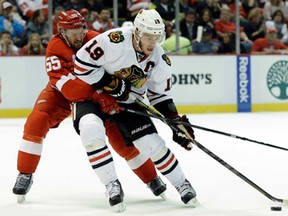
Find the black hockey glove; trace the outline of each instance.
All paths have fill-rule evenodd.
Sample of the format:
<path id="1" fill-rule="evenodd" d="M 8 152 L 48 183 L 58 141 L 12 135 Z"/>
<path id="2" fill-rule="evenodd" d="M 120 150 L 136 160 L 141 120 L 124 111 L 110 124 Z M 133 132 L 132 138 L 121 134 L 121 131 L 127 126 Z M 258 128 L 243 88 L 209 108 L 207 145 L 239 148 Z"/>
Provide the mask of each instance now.
<path id="1" fill-rule="evenodd" d="M 176 127 L 179 130 L 173 130 L 173 141 L 177 142 L 179 144 L 188 151 L 192 149 L 192 140 L 196 139 L 195 138 L 194 131 L 191 127 L 180 125 L 182 124 L 173 123 L 172 125 Z M 173 118 L 173 120 L 177 121 L 181 121 L 185 122 L 190 123 L 189 120 L 186 115 L 181 116 L 183 117 L 179 116 L 177 118 Z"/>
<path id="2" fill-rule="evenodd" d="M 120 101 L 124 101 L 128 99 L 129 97 L 129 93 L 131 88 L 131 84 L 129 82 L 125 82 L 125 81 L 117 77 L 113 77 L 113 84 L 109 85 L 111 86 L 106 86 L 105 85 L 104 90 L 109 92 L 111 96 L 115 98 L 116 100 Z"/>

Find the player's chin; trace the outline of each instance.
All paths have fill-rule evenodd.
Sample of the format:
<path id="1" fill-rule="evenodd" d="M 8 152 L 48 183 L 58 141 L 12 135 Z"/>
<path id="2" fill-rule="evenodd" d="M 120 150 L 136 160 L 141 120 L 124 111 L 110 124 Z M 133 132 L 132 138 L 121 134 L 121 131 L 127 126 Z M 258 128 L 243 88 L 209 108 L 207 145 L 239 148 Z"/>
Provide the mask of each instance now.
<path id="1" fill-rule="evenodd" d="M 147 48 L 145 51 L 145 55 L 151 55 L 154 49 L 155 48 Z"/>
<path id="2" fill-rule="evenodd" d="M 82 42 L 77 42 L 73 44 L 73 48 L 77 50 L 81 48 L 83 44 Z"/>

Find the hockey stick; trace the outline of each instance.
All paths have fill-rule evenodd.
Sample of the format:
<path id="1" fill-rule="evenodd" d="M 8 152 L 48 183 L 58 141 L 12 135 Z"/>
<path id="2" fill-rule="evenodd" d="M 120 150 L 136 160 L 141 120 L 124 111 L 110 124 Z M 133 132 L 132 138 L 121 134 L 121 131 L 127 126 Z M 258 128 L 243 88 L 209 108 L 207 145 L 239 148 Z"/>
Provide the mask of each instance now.
<path id="1" fill-rule="evenodd" d="M 187 47 L 192 47 L 192 44 L 188 44 L 190 45 L 186 45 L 177 49 L 167 52 L 168 55 L 173 54 L 184 49 L 189 48 Z"/>
<path id="2" fill-rule="evenodd" d="M 203 30 L 203 26 L 198 26 L 197 29 L 197 37 L 196 35 L 195 43 L 200 43 L 202 40 Z M 171 54 L 178 53 L 176 52 L 183 50 L 181 49 L 186 49 L 188 47 L 192 47 L 192 42 L 191 44 L 181 47 L 180 47 L 177 49 L 167 52 L 167 54 Z"/>
<path id="3" fill-rule="evenodd" d="M 283 204 L 288 205 L 288 199 L 280 199 L 273 196 L 260 187 L 241 173 L 234 168 L 222 159 L 205 147 L 197 141 L 191 139 L 192 142 L 200 149 L 207 154 L 226 168 L 243 180 L 258 191 L 269 199 L 274 202 L 282 203 Z M 136 103 L 145 108 L 147 112 L 151 113 L 150 117 L 154 117 L 159 119 L 170 127 L 171 127 L 171 121 L 170 123 L 166 121 L 164 117 L 158 112 L 149 107 L 149 106 L 134 96 L 135 95 L 129 94 L 129 98 L 133 99 Z M 129 111 L 128 109 L 124 109 L 124 111 Z M 137 111 L 133 113 L 137 114 L 139 112 Z M 176 130 L 178 129 L 172 125 Z"/>
<path id="4" fill-rule="evenodd" d="M 177 124 L 181 124 L 181 125 L 195 128 L 206 131 L 222 135 L 227 136 L 233 138 L 240 139 L 242 140 L 251 142 L 269 147 L 270 147 L 282 150 L 288 151 L 288 149 L 286 148 L 263 142 L 254 140 L 244 137 L 239 136 L 234 134 L 232 134 L 225 132 L 212 129 L 200 126 L 181 121 L 170 119 L 168 119 L 162 116 L 155 116 L 148 113 L 146 113 L 139 111 L 128 109 L 125 110 L 125 111 L 145 116 L 150 117 L 156 118 L 162 121 L 163 120 L 165 120 L 167 122 Z"/>
<path id="5" fill-rule="evenodd" d="M 210 132 L 215 133 L 233 138 L 240 139 L 246 141 L 253 142 L 262 145 L 266 146 L 283 150 L 288 151 L 288 149 L 286 148 L 259 141 L 254 140 L 244 137 L 243 137 L 233 134 L 208 128 L 196 125 L 186 122 L 176 120 L 176 121 L 172 119 L 168 119 L 162 116 L 151 116 L 150 114 L 150 117 L 158 118 L 158 119 L 167 121 L 168 122 L 177 124 L 181 124 L 185 126 L 191 127 L 206 131 Z M 146 109 L 150 110 L 150 109 L 152 110 L 148 105 L 144 103 L 133 95 L 134 94 L 130 94 L 129 97 L 139 104 L 140 102 L 142 106 L 146 107 Z M 139 110 L 137 114 L 142 115 L 149 115 L 149 113 L 147 113 L 139 112 Z M 137 112 L 138 111 L 130 110 L 128 111 L 133 112 Z M 155 110 L 152 111 L 156 112 L 155 111 Z"/>
<path id="6" fill-rule="evenodd" d="M 199 141 L 194 140 L 193 143 L 199 148 L 211 157 L 222 165 L 233 173 L 239 177 L 262 194 L 272 201 L 275 202 L 281 203 L 287 205 L 288 205 L 288 199 L 283 199 L 277 198 L 273 196 L 267 192 L 259 186 L 249 179 L 244 175 L 238 171 L 222 159 L 198 142 Z"/>

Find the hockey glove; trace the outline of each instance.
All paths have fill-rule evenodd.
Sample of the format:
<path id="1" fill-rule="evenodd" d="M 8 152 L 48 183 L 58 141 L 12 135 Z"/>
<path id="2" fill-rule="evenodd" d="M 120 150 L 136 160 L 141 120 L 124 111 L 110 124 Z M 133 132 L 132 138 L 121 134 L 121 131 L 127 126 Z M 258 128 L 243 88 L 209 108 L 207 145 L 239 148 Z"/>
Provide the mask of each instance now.
<path id="1" fill-rule="evenodd" d="M 192 127 L 184 126 L 179 123 L 180 124 L 175 123 L 175 125 L 173 122 L 173 126 L 177 127 L 178 130 L 173 130 L 173 141 L 177 142 L 179 144 L 188 151 L 192 149 L 192 140 L 196 139 L 195 138 L 194 133 L 194 129 L 193 131 Z M 188 117 L 187 119 L 186 115 L 181 116 L 183 117 L 179 116 L 176 118 L 173 119 L 176 121 L 181 121 L 185 122 L 190 123 Z"/>
<path id="2" fill-rule="evenodd" d="M 104 89 L 105 90 L 110 93 L 110 95 L 114 98 L 119 101 L 126 101 L 129 97 L 129 93 L 131 88 L 131 84 L 117 77 L 113 77 L 113 81 L 111 82 L 109 86 L 105 86 Z"/>
<path id="3" fill-rule="evenodd" d="M 98 90 L 93 93 L 93 101 L 94 103 L 98 103 L 100 106 L 100 110 L 105 113 L 111 115 L 112 115 L 119 112 L 120 110 L 120 108 L 116 100 L 112 96 L 107 93 L 106 93 L 101 90 Z"/>

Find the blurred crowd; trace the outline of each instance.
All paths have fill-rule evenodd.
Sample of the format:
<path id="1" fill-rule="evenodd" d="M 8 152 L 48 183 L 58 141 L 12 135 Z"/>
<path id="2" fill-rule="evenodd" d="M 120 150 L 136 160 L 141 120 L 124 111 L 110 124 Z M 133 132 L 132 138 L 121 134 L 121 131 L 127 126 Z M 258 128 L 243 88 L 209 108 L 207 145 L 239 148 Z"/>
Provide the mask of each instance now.
<path id="1" fill-rule="evenodd" d="M 236 38 L 236 9 L 235 0 L 180 0 L 179 11 L 180 25 L 180 31 L 176 31 L 175 24 L 175 0 L 118 0 L 118 26 L 125 25 L 130 25 L 138 11 L 143 8 L 152 8 L 157 10 L 163 19 L 166 26 L 166 39 L 162 47 L 170 54 L 187 54 L 191 55 L 196 54 L 235 54 L 236 50 L 235 44 Z M 48 0 L 0 0 L 0 55 L 44 55 L 49 38 L 49 27 L 53 28 L 53 34 L 57 34 L 57 28 L 56 23 L 59 12 L 64 10 L 75 9 L 79 11 L 86 20 L 88 28 L 101 32 L 116 27 L 113 22 L 113 1 L 97 0 L 53 0 L 53 8 L 52 27 L 48 22 Z M 288 53 L 288 1 L 284 0 L 239 0 L 240 17 L 240 52 L 243 54 L 283 54 Z M 178 34 L 179 42 L 178 51 L 176 48 L 176 34 Z"/>

